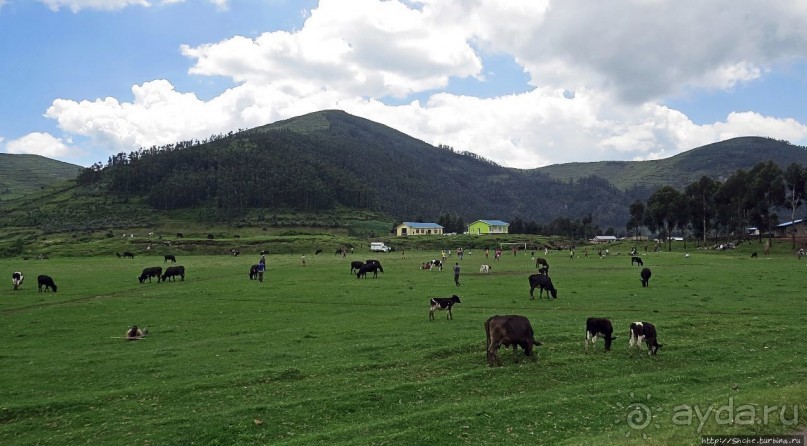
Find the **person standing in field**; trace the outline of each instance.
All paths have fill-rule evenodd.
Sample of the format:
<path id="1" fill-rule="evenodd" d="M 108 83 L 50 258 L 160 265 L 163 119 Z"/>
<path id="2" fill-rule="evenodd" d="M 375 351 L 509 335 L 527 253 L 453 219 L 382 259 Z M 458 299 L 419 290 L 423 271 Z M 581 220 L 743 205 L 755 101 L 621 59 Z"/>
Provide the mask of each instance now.
<path id="1" fill-rule="evenodd" d="M 262 255 L 260 260 L 259 261 L 257 273 L 259 282 L 262 282 L 263 280 L 264 273 L 266 269 L 265 259 L 265 255 Z"/>
<path id="2" fill-rule="evenodd" d="M 459 278 L 460 276 L 460 267 L 458 263 L 455 263 L 455 265 L 453 269 L 454 271 L 454 276 L 455 286 L 460 286 Z"/>

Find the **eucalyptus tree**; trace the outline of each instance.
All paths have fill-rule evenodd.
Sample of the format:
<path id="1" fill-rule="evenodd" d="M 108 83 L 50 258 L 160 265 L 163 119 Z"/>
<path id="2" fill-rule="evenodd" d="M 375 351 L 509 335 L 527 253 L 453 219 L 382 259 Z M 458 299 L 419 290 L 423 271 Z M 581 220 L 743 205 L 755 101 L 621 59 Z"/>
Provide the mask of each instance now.
<path id="1" fill-rule="evenodd" d="M 791 222 L 795 221 L 796 210 L 802 203 L 805 192 L 805 186 L 807 186 L 807 170 L 796 163 L 791 163 L 785 170 L 783 174 L 783 179 L 785 183 L 785 198 L 784 207 L 791 211 L 790 218 Z M 795 225 L 792 234 L 792 248 L 795 249 L 796 245 L 795 237 L 796 237 Z"/>
<path id="2" fill-rule="evenodd" d="M 689 214 L 693 227 L 698 227 L 704 244 L 707 242 L 708 226 L 709 221 L 715 218 L 716 210 L 715 195 L 720 184 L 707 176 L 702 176 L 700 179 L 687 186 L 684 191 L 684 195 L 690 203 Z"/>
<path id="3" fill-rule="evenodd" d="M 719 224 L 725 228 L 727 237 L 729 233 L 735 232 L 739 238 L 744 232 L 744 228 L 748 219 L 748 214 L 749 210 L 753 205 L 751 194 L 750 177 L 749 173 L 742 169 L 739 169 L 718 187 L 715 197 L 718 208 L 717 218 Z"/>
<path id="4" fill-rule="evenodd" d="M 760 230 L 760 234 L 765 233 L 772 234 L 773 226 L 779 222 L 776 213 L 776 208 L 785 205 L 785 186 L 781 169 L 772 161 L 757 163 L 749 173 L 751 180 L 751 188 L 750 193 L 753 204 L 751 211 L 751 220 Z"/>
<path id="5" fill-rule="evenodd" d="M 630 218 L 626 224 L 626 228 L 628 232 L 634 231 L 635 236 L 634 241 L 638 241 L 641 228 L 644 224 L 645 204 L 641 200 L 637 199 L 629 207 Z"/>
<path id="6" fill-rule="evenodd" d="M 673 228 L 681 226 L 682 222 L 686 219 L 685 212 L 685 202 L 683 194 L 671 186 L 668 185 L 661 188 L 652 194 L 647 203 L 647 211 L 650 219 L 656 227 L 660 227 L 665 229 L 668 246 L 668 251 L 671 251 L 671 235 Z"/>

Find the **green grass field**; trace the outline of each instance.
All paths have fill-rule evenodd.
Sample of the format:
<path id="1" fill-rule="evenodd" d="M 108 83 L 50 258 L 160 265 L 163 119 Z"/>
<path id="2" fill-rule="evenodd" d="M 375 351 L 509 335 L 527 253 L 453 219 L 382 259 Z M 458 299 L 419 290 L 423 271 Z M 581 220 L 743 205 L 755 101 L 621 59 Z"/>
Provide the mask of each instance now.
<path id="1" fill-rule="evenodd" d="M 475 250 L 462 261 L 462 287 L 455 288 L 450 267 L 441 272 L 419 271 L 419 264 L 438 255 L 430 251 L 382 254 L 358 253 L 343 259 L 332 254 L 308 255 L 305 268 L 297 255 L 269 255 L 265 282 L 249 281 L 247 271 L 259 256 L 177 256 L 188 272 L 185 282 L 139 284 L 136 277 L 145 266 L 165 266 L 160 256 L 138 256 L 133 260 L 101 257 L 36 260 L 0 259 L 6 282 L 0 291 L 0 444 L 208 445 L 257 444 L 313 445 L 568 444 L 700 444 L 700 435 L 782 434 L 803 431 L 807 417 L 807 341 L 806 260 L 798 261 L 784 250 L 752 260 L 747 251 L 645 254 L 645 265 L 654 270 L 649 289 L 640 287 L 639 270 L 626 255 L 570 259 L 564 251 L 549 254 L 550 274 L 559 292 L 558 300 L 529 300 L 527 275 L 536 272 L 529 254 L 488 260 L 493 274 L 481 276 L 482 252 Z M 501 349 L 502 367 L 487 367 L 483 321 L 493 314 L 520 314 L 529 317 L 543 346 L 537 348 L 539 360 L 513 362 L 512 351 Z M 628 325 L 638 319 L 656 324 L 663 347 L 657 357 L 628 351 Z M 587 355 L 583 348 L 585 318 L 592 316 L 610 317 L 618 337 L 611 352 L 604 353 L 602 341 Z M 349 274 L 349 261 L 380 258 L 386 271 L 377 279 L 358 280 Z M 435 322 L 428 321 L 428 297 L 461 295 L 452 321 L 439 312 Z M 37 293 L 36 275 L 49 273 L 59 286 L 59 293 Z M 130 325 L 147 326 L 151 333 L 145 340 L 128 342 L 121 337 Z M 12 292 L 9 275 L 19 269 L 27 276 L 21 291 Z"/>

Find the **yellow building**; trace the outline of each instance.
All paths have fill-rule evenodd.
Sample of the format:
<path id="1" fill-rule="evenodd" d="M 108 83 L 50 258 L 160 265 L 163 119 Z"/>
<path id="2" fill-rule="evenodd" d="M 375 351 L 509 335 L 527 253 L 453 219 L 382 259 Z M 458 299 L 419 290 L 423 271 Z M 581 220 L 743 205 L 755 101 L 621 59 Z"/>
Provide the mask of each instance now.
<path id="1" fill-rule="evenodd" d="M 478 220 L 468 225 L 468 233 L 480 235 L 483 234 L 505 234 L 509 233 L 509 223 L 499 220 Z"/>

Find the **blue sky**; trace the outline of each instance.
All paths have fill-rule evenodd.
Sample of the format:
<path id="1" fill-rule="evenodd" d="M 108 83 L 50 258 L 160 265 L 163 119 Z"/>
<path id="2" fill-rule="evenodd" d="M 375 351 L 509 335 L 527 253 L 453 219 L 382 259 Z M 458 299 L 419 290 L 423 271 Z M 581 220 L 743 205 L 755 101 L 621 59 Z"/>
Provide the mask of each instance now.
<path id="1" fill-rule="evenodd" d="M 618 0 L 592 3 L 581 0 L 479 0 L 471 2 L 439 0 L 0 0 L 0 152 L 37 154 L 86 166 L 117 153 L 261 125 L 322 109 L 338 109 L 382 123 L 433 144 L 446 144 L 484 156 L 505 166 L 527 168 L 566 162 L 665 158 L 702 145 L 738 136 L 760 134 L 807 146 L 807 9 L 802 1 L 712 0 L 684 5 L 672 0 Z"/>

